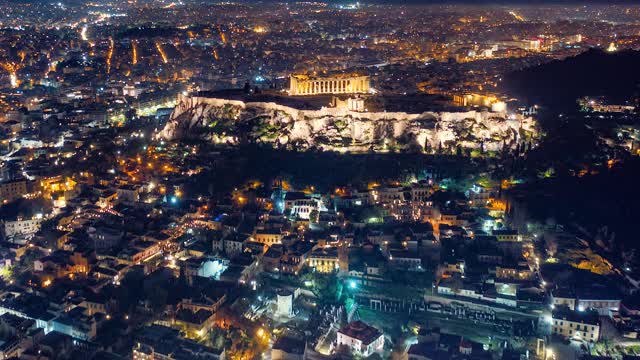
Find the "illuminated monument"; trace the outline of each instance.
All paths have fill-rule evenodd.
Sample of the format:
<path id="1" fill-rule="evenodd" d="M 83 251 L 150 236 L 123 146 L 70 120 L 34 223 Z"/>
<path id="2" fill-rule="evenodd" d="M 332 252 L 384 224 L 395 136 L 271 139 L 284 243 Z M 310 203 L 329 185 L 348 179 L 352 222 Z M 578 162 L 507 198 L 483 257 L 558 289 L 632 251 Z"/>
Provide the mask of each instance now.
<path id="1" fill-rule="evenodd" d="M 324 94 L 343 94 L 368 93 L 370 85 L 368 76 L 349 74 L 342 74 L 329 77 L 320 77 L 305 75 L 290 75 L 290 82 L 289 95 L 296 96 L 321 95 Z"/>

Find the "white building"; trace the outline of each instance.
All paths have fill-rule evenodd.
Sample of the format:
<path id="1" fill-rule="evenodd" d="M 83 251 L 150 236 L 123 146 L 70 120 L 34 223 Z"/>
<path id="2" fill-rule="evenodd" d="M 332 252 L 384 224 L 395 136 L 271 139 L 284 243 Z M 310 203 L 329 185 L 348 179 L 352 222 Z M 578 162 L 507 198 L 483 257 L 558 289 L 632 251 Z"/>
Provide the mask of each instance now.
<path id="1" fill-rule="evenodd" d="M 566 339 L 570 339 L 589 342 L 597 342 L 600 335 L 600 325 L 597 312 L 577 311 L 573 311 L 568 308 L 564 307 L 553 311 L 552 316 L 552 334 L 560 336 Z"/>
<path id="2" fill-rule="evenodd" d="M 40 229 L 40 224 L 43 220 L 42 214 L 29 219 L 18 218 L 14 221 L 4 221 L 4 233 L 6 237 L 10 237 L 18 235 L 28 235 L 36 233 Z"/>
<path id="3" fill-rule="evenodd" d="M 337 334 L 337 347 L 346 346 L 351 350 L 353 354 L 357 354 L 364 357 L 368 357 L 374 353 L 382 353 L 384 346 L 384 337 L 382 332 L 375 328 L 361 321 L 353 321 L 339 330 Z"/>
<path id="4" fill-rule="evenodd" d="M 312 211 L 326 211 L 326 207 L 321 199 L 299 192 L 290 192 L 285 195 L 284 202 L 284 208 L 288 213 L 290 217 L 299 219 L 308 220 Z"/>
<path id="5" fill-rule="evenodd" d="M 557 307 L 565 305 L 570 309 L 579 311 L 592 310 L 597 311 L 600 316 L 608 316 L 610 311 L 619 311 L 622 298 L 617 290 L 606 286 L 600 286 L 596 284 L 588 288 L 577 288 L 575 292 L 562 288 L 557 289 L 553 291 L 551 301 L 553 305 Z"/>

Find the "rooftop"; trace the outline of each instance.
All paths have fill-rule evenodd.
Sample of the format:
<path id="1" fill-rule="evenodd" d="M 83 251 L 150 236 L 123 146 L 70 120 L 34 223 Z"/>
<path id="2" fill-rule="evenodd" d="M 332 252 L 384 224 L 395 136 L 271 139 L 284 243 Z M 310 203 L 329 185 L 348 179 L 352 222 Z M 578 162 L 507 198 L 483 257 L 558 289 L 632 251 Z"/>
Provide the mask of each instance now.
<path id="1" fill-rule="evenodd" d="M 382 336 L 382 332 L 376 328 L 368 325 L 361 321 L 353 321 L 340 329 L 338 332 L 352 338 L 357 339 L 363 342 L 363 344 L 367 345 L 375 341 L 378 337 Z"/>

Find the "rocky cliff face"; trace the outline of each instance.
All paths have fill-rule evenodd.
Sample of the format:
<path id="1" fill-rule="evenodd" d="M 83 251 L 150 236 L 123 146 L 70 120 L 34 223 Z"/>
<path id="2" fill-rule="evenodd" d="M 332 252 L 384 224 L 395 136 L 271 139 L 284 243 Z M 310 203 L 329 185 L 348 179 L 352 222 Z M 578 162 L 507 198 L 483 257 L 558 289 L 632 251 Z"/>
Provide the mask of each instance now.
<path id="1" fill-rule="evenodd" d="M 349 151 L 369 151 L 470 148 L 496 151 L 505 146 L 514 146 L 519 142 L 525 142 L 537 136 L 534 119 L 522 117 L 506 118 L 505 113 L 498 113 L 471 111 L 467 112 L 428 112 L 417 114 L 379 112 L 375 113 L 361 113 L 335 108 L 324 108 L 320 110 L 301 110 L 273 103 L 259 102 L 246 102 L 214 98 L 180 96 L 178 103 L 168 123 L 158 136 L 167 139 L 196 138 L 207 139 L 213 142 L 236 144 L 246 142 L 259 142 L 297 149 L 322 148 L 326 150 Z"/>

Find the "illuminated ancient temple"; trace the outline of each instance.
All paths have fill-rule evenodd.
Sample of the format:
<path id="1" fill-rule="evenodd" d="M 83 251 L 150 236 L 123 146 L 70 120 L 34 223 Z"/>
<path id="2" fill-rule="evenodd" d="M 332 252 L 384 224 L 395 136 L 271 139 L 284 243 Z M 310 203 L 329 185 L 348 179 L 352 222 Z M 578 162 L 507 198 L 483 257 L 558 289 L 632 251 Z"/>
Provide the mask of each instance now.
<path id="1" fill-rule="evenodd" d="M 328 94 L 343 94 L 368 93 L 370 85 L 368 76 L 349 74 L 342 74 L 329 77 L 321 77 L 305 75 L 290 75 L 290 84 L 289 95 L 300 96 Z"/>

